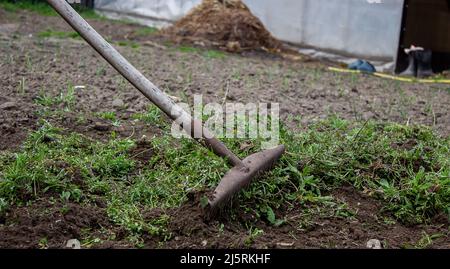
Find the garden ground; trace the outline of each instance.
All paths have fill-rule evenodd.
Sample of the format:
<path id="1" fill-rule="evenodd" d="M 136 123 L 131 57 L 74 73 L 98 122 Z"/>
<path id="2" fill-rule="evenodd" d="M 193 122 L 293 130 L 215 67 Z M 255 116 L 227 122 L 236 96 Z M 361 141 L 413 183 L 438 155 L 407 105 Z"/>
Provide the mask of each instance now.
<path id="1" fill-rule="evenodd" d="M 90 23 L 112 42 L 124 56 L 165 92 L 191 104 L 193 94 L 202 94 L 205 102 L 280 102 L 282 121 L 281 138 L 288 150 L 275 169 L 256 182 L 236 199 L 231 210 L 218 220 L 204 222 L 198 200 L 214 187 L 228 168 L 227 164 L 190 140 L 178 140 L 170 137 L 170 126 L 163 115 L 143 97 L 58 17 L 38 11 L 16 10 L 3 2 L 0 13 L 0 164 L 0 248 L 62 248 L 69 239 L 80 239 L 83 248 L 133 247 L 168 248 L 365 248 L 368 239 L 379 239 L 385 248 L 449 248 L 450 172 L 449 148 L 450 114 L 450 89 L 449 85 L 406 83 L 357 74 L 343 74 L 327 71 L 326 65 L 311 60 L 290 61 L 263 54 L 236 55 L 210 49 L 176 45 L 166 41 L 152 29 L 120 21 L 110 21 L 90 14 Z M 260 140 L 225 140 L 242 157 L 259 150 Z"/>

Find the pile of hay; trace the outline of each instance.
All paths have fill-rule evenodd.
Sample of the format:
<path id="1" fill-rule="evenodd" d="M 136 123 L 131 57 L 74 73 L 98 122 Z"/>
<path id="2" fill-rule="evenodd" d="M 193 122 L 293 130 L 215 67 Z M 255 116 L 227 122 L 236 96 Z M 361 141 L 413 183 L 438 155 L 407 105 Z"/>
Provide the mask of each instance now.
<path id="1" fill-rule="evenodd" d="M 246 50 L 262 50 L 272 52 L 279 52 L 282 48 L 283 44 L 272 36 L 265 28 L 259 19 L 252 15 L 249 9 L 239 0 L 205 0 L 199 5 L 183 18 L 178 21 L 172 26 L 164 30 L 163 33 L 171 37 L 171 39 L 177 43 L 191 43 L 200 45 L 217 47 L 232 52 L 240 52 Z"/>

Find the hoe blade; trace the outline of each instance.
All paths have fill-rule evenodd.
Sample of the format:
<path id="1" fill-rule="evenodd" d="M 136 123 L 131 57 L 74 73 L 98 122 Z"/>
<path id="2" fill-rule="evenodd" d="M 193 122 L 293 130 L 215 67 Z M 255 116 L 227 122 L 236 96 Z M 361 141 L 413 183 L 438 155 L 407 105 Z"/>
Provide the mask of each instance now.
<path id="1" fill-rule="evenodd" d="M 281 156 L 284 153 L 285 149 L 284 145 L 280 145 L 275 148 L 256 153 L 249 156 L 243 160 L 245 167 L 235 167 L 228 171 L 219 183 L 215 190 L 212 198 L 208 201 L 208 205 L 206 208 L 207 215 L 211 217 L 215 215 L 215 213 L 227 204 L 227 202 L 231 200 L 234 195 L 251 183 L 252 179 L 271 168 L 274 164 Z"/>

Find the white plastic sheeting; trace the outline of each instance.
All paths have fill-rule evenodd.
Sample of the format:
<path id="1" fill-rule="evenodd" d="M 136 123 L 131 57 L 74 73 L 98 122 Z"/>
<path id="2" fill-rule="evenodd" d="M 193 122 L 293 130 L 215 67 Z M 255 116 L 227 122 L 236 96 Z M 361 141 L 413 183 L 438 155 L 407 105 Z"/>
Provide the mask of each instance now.
<path id="1" fill-rule="evenodd" d="M 123 18 L 132 20 L 151 26 L 166 26 L 182 17 L 195 6 L 201 2 L 201 0 L 129 0 L 125 1 L 121 0 L 95 0 L 95 8 L 99 11 L 107 16 L 115 18 Z"/>
<path id="2" fill-rule="evenodd" d="M 404 0 L 269 0 L 243 0 L 251 10 L 264 24 L 271 33 L 279 39 L 310 48 L 315 50 L 319 49 L 331 53 L 354 57 L 358 57 L 386 62 L 393 62 L 396 56 L 399 40 Z M 126 16 L 130 16 L 147 24 L 156 25 L 155 21 L 163 22 L 163 26 L 178 19 L 184 15 L 193 7 L 202 1 L 200 0 L 130 0 L 126 1 L 112 0 L 95 0 L 96 9 L 112 12 Z"/>
<path id="3" fill-rule="evenodd" d="M 357 56 L 387 60 L 393 60 L 397 53 L 403 10 L 403 0 L 294 0 L 244 0 L 251 10 L 264 24 L 273 35 L 282 40 L 301 45 Z"/>

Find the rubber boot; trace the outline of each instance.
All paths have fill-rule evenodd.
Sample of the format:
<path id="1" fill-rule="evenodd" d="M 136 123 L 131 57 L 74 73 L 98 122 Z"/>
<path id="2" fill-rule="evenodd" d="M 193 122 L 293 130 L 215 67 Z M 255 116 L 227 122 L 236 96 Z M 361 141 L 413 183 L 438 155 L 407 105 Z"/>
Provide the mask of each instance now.
<path id="1" fill-rule="evenodd" d="M 408 59 L 409 63 L 407 68 L 402 72 L 398 75 L 403 76 L 412 76 L 416 77 L 417 75 L 417 68 L 416 51 L 410 51 L 408 55 Z"/>
<path id="2" fill-rule="evenodd" d="M 418 51 L 416 54 L 417 66 L 417 76 L 421 78 L 426 77 L 432 76 L 433 75 L 432 66 L 432 51 L 430 50 L 426 50 L 422 51 Z"/>

